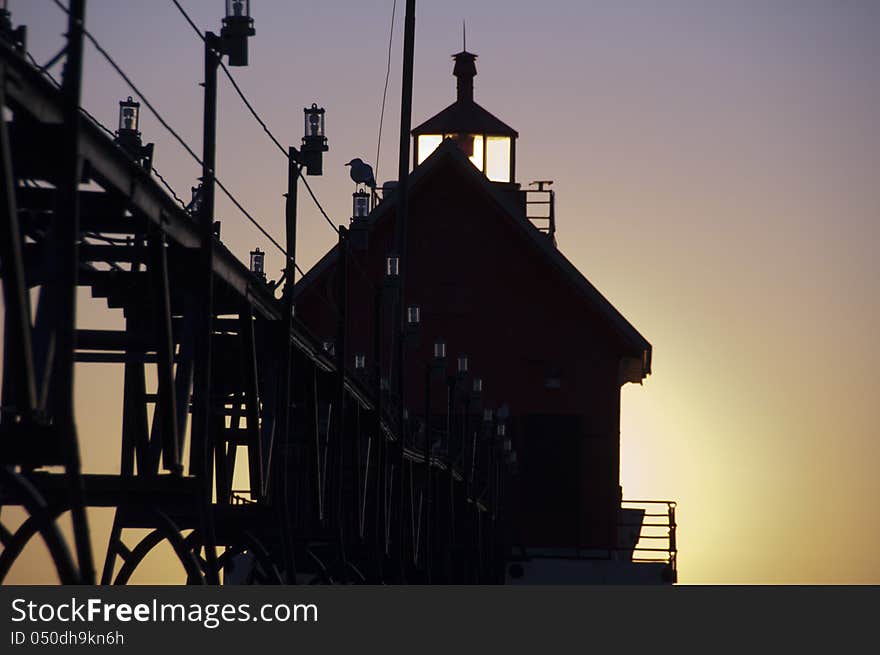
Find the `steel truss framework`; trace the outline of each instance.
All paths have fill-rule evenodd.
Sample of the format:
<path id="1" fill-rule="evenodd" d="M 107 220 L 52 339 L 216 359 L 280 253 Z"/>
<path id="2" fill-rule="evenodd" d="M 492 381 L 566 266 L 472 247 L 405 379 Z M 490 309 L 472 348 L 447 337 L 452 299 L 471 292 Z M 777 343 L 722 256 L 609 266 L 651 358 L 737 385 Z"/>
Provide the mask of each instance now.
<path id="1" fill-rule="evenodd" d="M 152 549 L 167 540 L 180 562 L 182 582 L 217 584 L 237 569 L 237 579 L 260 583 L 496 582 L 504 579 L 499 509 L 504 470 L 491 437 L 493 427 L 476 420 L 453 439 L 465 457 L 438 457 L 427 442 L 408 447 L 375 374 L 372 379 L 350 378 L 333 358 L 290 316 L 285 304 L 216 238 L 205 239 L 198 222 L 167 195 L 144 168 L 80 112 L 83 25 L 71 19 L 64 82 L 58 90 L 14 48 L 0 42 L 0 195 L 0 236 L 5 319 L 0 440 L 0 507 L 23 506 L 28 519 L 14 532 L 0 524 L 0 582 L 31 539 L 43 538 L 62 583 L 125 584 Z M 74 367 L 79 361 L 124 367 L 120 473 L 97 475 L 82 471 L 73 404 Z M 76 287 L 84 287 L 124 315 L 124 330 L 76 329 Z M 113 507 L 115 516 L 103 562 L 94 562 L 86 508 Z M 233 489 L 232 477 L 240 447 L 247 450 L 249 488 Z M 74 542 L 68 543 L 59 528 L 59 517 L 70 512 Z M 205 296 L 213 297 L 209 320 L 200 317 Z M 139 542 L 131 544 L 131 529 L 149 530 Z M 157 388 L 150 393 L 145 380 L 154 369 Z M 201 406 L 208 430 L 196 429 Z M 203 343 L 210 342 L 207 360 L 197 356 Z M 199 274 L 204 262 L 210 262 L 210 275 Z"/>

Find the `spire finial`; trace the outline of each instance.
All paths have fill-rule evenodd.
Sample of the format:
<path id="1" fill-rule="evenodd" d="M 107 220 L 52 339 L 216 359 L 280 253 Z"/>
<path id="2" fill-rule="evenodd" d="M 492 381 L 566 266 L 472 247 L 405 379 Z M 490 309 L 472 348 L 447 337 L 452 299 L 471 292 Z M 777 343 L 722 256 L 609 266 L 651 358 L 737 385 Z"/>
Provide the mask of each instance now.
<path id="1" fill-rule="evenodd" d="M 459 101 L 469 102 L 473 102 L 473 79 L 477 73 L 475 63 L 477 55 L 467 52 L 466 47 L 466 21 L 462 19 L 462 28 L 463 50 L 453 55 L 455 62 L 453 74 L 457 79 L 457 96 Z"/>

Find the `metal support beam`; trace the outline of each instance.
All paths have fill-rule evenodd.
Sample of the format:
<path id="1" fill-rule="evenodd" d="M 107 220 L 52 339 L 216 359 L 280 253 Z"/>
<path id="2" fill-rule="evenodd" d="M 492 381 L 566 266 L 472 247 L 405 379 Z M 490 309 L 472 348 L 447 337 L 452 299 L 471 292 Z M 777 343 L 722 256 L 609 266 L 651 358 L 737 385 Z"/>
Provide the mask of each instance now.
<path id="1" fill-rule="evenodd" d="M 53 293 L 55 341 L 55 356 L 52 377 L 52 412 L 65 455 L 65 468 L 69 485 L 72 518 L 80 580 L 84 584 L 94 584 L 95 576 L 80 468 L 80 457 L 74 413 L 74 366 L 77 276 L 78 272 L 79 210 L 78 188 L 81 179 L 82 163 L 80 148 L 81 115 L 79 110 L 82 78 L 85 0 L 71 0 L 69 9 L 67 54 L 61 89 L 64 100 L 64 130 L 61 149 L 63 178 L 58 187 L 58 209 L 52 229 L 52 237 L 55 250 L 53 259 L 54 267 L 50 280 L 57 293 Z"/>
<path id="2" fill-rule="evenodd" d="M 37 399 L 31 333 L 30 305 L 25 279 L 22 252 L 22 237 L 19 227 L 16 198 L 16 179 L 13 173 L 10 141 L 6 121 L 0 117 L 0 214 L 0 260 L 3 272 L 3 297 L 6 315 L 5 320 L 4 369 L 2 396 L 2 408 L 13 408 L 16 414 L 29 416 L 36 407 Z M 0 71 L 0 107 L 5 106 L 5 92 L 6 78 L 4 71 Z"/>
<path id="3" fill-rule="evenodd" d="M 167 470 L 178 474 L 182 473 L 177 428 L 177 414 L 173 370 L 174 348 L 165 236 L 159 232 L 154 232 L 149 238 L 149 271 L 152 279 L 153 297 L 153 314 L 156 322 L 158 401 L 156 408 L 161 417 L 160 427 L 163 467 Z"/>
<path id="4" fill-rule="evenodd" d="M 242 342 L 242 363 L 245 392 L 245 411 L 248 448 L 249 473 L 251 494 L 255 498 L 263 498 L 266 493 L 265 478 L 263 468 L 263 461 L 262 445 L 260 435 L 260 395 L 258 381 L 258 373 L 253 320 L 250 307 L 240 313 L 240 327 Z"/>
<path id="5" fill-rule="evenodd" d="M 211 423 L 211 379 L 213 319 L 213 232 L 215 177 L 217 98 L 217 73 L 220 62 L 220 39 L 209 31 L 205 36 L 204 61 L 205 76 L 202 187 L 202 200 L 199 222 L 201 242 L 198 278 L 200 295 L 197 310 L 195 357 L 194 410 L 191 449 L 191 469 L 202 481 L 200 489 L 201 498 L 203 543 L 207 565 L 207 580 L 209 584 L 219 584 L 215 533 L 211 509 L 213 470 Z"/>

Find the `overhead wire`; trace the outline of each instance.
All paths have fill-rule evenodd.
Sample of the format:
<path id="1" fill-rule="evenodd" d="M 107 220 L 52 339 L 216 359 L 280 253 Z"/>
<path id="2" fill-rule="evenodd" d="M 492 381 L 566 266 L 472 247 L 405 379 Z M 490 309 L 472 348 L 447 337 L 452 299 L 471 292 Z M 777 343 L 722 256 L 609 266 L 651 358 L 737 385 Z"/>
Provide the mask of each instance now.
<path id="1" fill-rule="evenodd" d="M 387 61 L 385 79 L 380 114 L 377 143 L 377 147 L 375 163 L 375 177 L 378 178 L 382 134 L 388 87 L 390 76 L 395 14 L 396 14 L 396 0 L 394 0 L 392 8 L 389 35 Z"/>
<path id="2" fill-rule="evenodd" d="M 83 34 L 119 75 L 140 98 L 158 121 L 199 165 L 205 166 L 201 159 L 186 142 L 167 122 L 149 100 L 139 89 L 130 78 L 100 44 L 90 32 L 83 27 Z M 282 253 L 287 257 L 287 252 L 243 206 L 220 180 L 214 175 L 214 181 L 227 197 L 258 230 Z M 52 0 L 56 6 L 69 15 L 69 10 L 58 0 Z"/>
<path id="3" fill-rule="evenodd" d="M 165 119 L 121 67 L 89 31 L 83 28 L 83 34 L 108 63 L 142 101 L 157 120 L 197 164 L 204 166 L 203 161 L 180 135 Z M 271 244 L 287 257 L 287 251 L 278 242 L 238 200 L 219 178 L 214 176 L 215 183 L 240 212 L 250 221 Z M 266 134 L 285 157 L 289 159 L 287 152 L 256 111 L 221 60 L 220 65 L 242 101 Z M 309 195 L 323 217 L 333 230 L 338 234 L 338 229 L 325 210 L 305 177 L 301 178 Z M 203 42 L 204 36 L 177 0 L 172 2 Z M 116 136 L 92 116 L 85 109 L 81 108 L 90 119 L 111 135 Z M 370 286 L 374 287 L 372 282 L 355 259 L 355 266 Z M 160 180 L 179 202 L 183 204 L 161 175 L 154 169 Z M 71 11 L 58 0 L 51 0 L 57 7 L 69 15 Z M 303 270 L 294 262 L 295 271 L 305 277 Z M 48 72 L 31 58 L 36 67 L 48 75 Z"/>
<path id="4" fill-rule="evenodd" d="M 240 99 L 267 136 L 286 159 L 290 159 L 289 153 L 269 128 L 244 93 L 224 63 L 220 60 L 220 66 L 229 80 Z M 305 188 L 319 212 L 334 232 L 338 234 L 339 230 L 324 208 L 305 176 L 300 176 Z M 178 0 L 170 0 L 174 5 L 199 38 L 205 43 L 205 35 L 194 22 Z M 353 259 L 356 268 L 370 287 L 375 289 L 375 286 L 358 262 Z M 304 275 L 297 265 L 297 270 L 300 274 Z"/>
<path id="5" fill-rule="evenodd" d="M 220 60 L 220 66 L 239 97 L 252 116 L 262 128 L 264 132 L 285 158 L 290 158 L 287 150 L 275 136 L 255 109 L 238 84 L 225 64 Z M 302 177 L 303 182 L 310 196 L 324 218 L 333 230 L 338 234 L 338 228 L 329 216 L 312 190 L 306 178 Z M 171 0 L 186 21 L 204 43 L 205 37 L 201 30 L 199 29 L 178 0 Z"/>

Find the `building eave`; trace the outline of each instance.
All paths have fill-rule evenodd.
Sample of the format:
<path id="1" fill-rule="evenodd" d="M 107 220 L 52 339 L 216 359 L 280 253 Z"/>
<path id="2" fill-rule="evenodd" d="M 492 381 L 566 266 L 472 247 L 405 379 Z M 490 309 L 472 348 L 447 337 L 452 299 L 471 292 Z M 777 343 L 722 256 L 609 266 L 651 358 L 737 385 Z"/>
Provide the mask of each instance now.
<path id="1" fill-rule="evenodd" d="M 490 112 L 474 101 L 456 101 L 412 130 L 411 135 L 416 136 L 423 134 L 443 134 L 455 132 L 461 132 L 518 138 L 518 132 L 495 116 Z"/>

